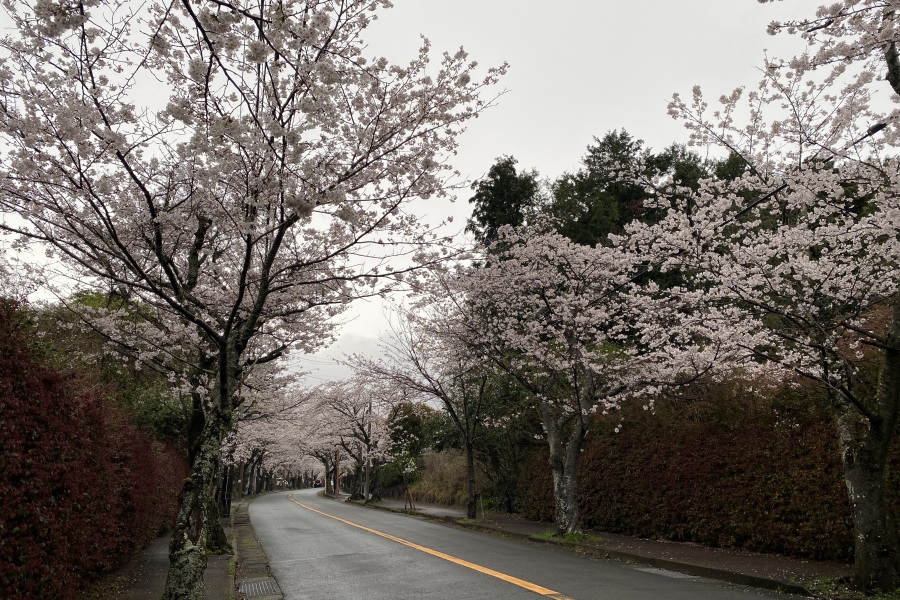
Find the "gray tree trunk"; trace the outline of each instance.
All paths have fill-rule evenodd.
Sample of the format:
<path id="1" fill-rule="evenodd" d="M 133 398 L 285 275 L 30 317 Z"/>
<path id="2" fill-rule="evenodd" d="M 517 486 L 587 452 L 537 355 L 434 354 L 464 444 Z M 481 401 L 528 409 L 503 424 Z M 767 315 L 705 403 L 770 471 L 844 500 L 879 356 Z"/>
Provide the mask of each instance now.
<path id="1" fill-rule="evenodd" d="M 209 527 L 207 507 L 214 502 L 219 451 L 225 428 L 208 421 L 200 442 L 189 477 L 185 480 L 180 496 L 180 505 L 169 550 L 170 564 L 163 599 L 168 600 L 203 600 L 204 590 L 203 574 L 207 565 L 206 542 Z"/>
<path id="2" fill-rule="evenodd" d="M 848 402 L 843 402 L 837 407 L 835 418 L 846 487 L 851 507 L 854 527 L 854 580 L 861 589 L 890 592 L 900 588 L 900 552 L 895 524 L 890 522 L 884 497 L 888 455 L 897 426 L 900 409 L 900 312 L 900 301 L 895 301 L 886 346 L 882 351 L 882 361 L 876 396 L 866 405 L 870 413 L 868 417 Z"/>
<path id="3" fill-rule="evenodd" d="M 897 546 L 897 535 L 888 519 L 884 496 L 885 468 L 878 441 L 871 439 L 878 436 L 868 435 L 864 439 L 841 443 L 845 482 L 851 507 L 854 529 L 854 580 L 860 588 L 868 590 L 893 591 L 900 588 L 900 553 Z M 839 417 L 839 422 L 846 420 Z"/>
<path id="4" fill-rule="evenodd" d="M 476 495 L 474 445 L 470 440 L 467 440 L 465 445 L 466 453 L 467 483 L 467 518 L 472 519 L 477 519 Z"/>
<path id="5" fill-rule="evenodd" d="M 205 537 L 205 545 L 208 553 L 215 554 L 226 554 L 232 551 L 230 544 L 220 521 L 220 515 L 218 499 L 214 493 L 210 498 L 207 507 L 207 516 L 205 521 L 207 529 L 207 533 Z M 213 484 L 219 489 L 221 474 L 217 474 Z"/>
<path id="6" fill-rule="evenodd" d="M 541 411 L 547 436 L 553 482 L 555 517 L 555 536 L 562 536 L 577 532 L 580 528 L 580 512 L 578 500 L 578 485 L 577 470 L 579 457 L 586 430 L 582 421 L 576 418 L 574 423 L 569 423 L 570 431 L 565 435 L 550 408 L 542 403 Z"/>
<path id="7" fill-rule="evenodd" d="M 217 386 L 214 392 L 215 397 L 193 446 L 190 476 L 185 480 L 179 499 L 180 504 L 175 526 L 169 548 L 169 569 L 162 600 L 204 600 L 204 573 L 207 563 L 207 541 L 210 536 L 210 517 L 207 508 L 215 503 L 221 444 L 233 426 L 233 394 L 236 389 L 240 371 L 235 362 L 240 354 L 230 347 L 220 349 L 218 356 Z"/>

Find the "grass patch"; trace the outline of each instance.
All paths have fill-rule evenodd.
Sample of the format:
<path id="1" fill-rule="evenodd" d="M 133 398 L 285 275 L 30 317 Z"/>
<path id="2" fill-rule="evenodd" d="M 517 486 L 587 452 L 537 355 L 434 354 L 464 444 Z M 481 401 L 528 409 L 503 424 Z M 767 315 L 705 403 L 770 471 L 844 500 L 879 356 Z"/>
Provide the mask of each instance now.
<path id="1" fill-rule="evenodd" d="M 462 518 L 456 520 L 457 523 L 464 524 L 477 524 L 482 522 L 480 519 Z"/>
<path id="2" fill-rule="evenodd" d="M 557 536 L 553 530 L 533 535 L 534 538 L 547 541 L 560 541 L 582 543 L 601 542 L 602 538 L 581 532 L 575 532 L 563 535 L 564 536 Z"/>

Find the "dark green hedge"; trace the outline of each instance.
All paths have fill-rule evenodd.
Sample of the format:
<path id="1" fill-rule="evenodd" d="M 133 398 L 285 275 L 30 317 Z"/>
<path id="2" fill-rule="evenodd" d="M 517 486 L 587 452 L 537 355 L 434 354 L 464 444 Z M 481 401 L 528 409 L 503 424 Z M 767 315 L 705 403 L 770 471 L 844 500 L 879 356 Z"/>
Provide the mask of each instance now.
<path id="1" fill-rule="evenodd" d="M 824 415 L 786 416 L 782 406 L 732 412 L 725 419 L 684 415 L 665 410 L 661 416 L 637 410 L 627 414 L 619 434 L 612 432 L 617 422 L 601 421 L 587 439 L 579 469 L 583 527 L 644 537 L 695 542 L 713 546 L 732 547 L 804 557 L 847 561 L 852 559 L 851 517 L 837 454 L 834 429 Z M 524 515 L 532 519 L 553 520 L 552 483 L 545 450 L 531 455 L 527 479 L 520 482 Z M 887 492 L 894 515 L 900 515 L 900 444 L 895 444 Z"/>

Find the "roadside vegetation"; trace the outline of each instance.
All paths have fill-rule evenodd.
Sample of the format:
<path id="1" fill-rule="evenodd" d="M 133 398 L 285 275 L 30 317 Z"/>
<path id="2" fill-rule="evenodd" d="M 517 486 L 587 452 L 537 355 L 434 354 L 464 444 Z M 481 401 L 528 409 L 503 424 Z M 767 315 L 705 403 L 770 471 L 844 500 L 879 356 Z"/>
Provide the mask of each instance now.
<path id="1" fill-rule="evenodd" d="M 78 337 L 70 333 L 64 341 L 57 330 L 51 333 L 40 328 L 41 313 L 13 301 L 0 299 L 0 457 L 0 591 L 5 599 L 66 598 L 130 559 L 134 552 L 173 525 L 179 488 L 187 472 L 184 454 L 176 439 L 164 437 L 163 431 L 138 427 L 142 420 L 128 398 L 141 391 L 139 387 L 126 391 L 106 378 L 97 364 L 92 368 L 74 358 L 58 353 L 62 346 Z"/>
<path id="2" fill-rule="evenodd" d="M 587 436 L 579 466 L 582 484 L 579 495 L 583 528 L 648 538 L 700 543 L 716 547 L 737 548 L 804 558 L 850 562 L 853 556 L 853 525 L 826 404 L 815 385 L 786 385 L 761 394 L 738 382 L 726 382 L 682 391 L 678 397 L 660 398 L 651 412 L 633 404 L 597 420 Z M 547 454 L 534 429 L 519 432 L 520 439 L 531 437 L 531 443 L 522 448 L 525 457 L 514 474 L 501 474 L 490 467 L 490 447 L 480 447 L 477 477 L 478 513 L 512 512 L 539 521 L 552 522 L 554 513 L 551 474 L 546 468 Z M 465 456 L 452 440 L 434 434 L 419 451 L 412 489 L 415 500 L 457 506 L 466 506 Z M 900 448 L 894 447 L 889 459 L 886 501 L 892 518 L 900 517 Z M 398 496 L 403 486 L 383 469 L 381 493 Z M 514 480 L 512 493 L 497 479 Z M 451 430 L 449 422 L 442 428 L 436 423 L 434 432 Z"/>

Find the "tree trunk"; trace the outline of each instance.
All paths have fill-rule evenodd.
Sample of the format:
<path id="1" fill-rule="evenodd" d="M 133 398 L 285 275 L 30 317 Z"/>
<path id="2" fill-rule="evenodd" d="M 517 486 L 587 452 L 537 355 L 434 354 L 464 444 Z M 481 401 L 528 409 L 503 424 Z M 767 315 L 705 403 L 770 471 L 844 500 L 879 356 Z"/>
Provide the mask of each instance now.
<path id="1" fill-rule="evenodd" d="M 204 600 L 204 573 L 207 563 L 207 542 L 210 536 L 210 518 L 209 507 L 215 508 L 221 445 L 233 424 L 233 393 L 236 388 L 240 371 L 235 363 L 239 354 L 230 346 L 219 350 L 216 360 L 218 367 L 216 390 L 212 391 L 215 400 L 209 408 L 209 413 L 203 415 L 203 423 L 191 448 L 191 475 L 185 480 L 179 499 L 179 509 L 169 549 L 169 568 L 162 600 Z M 219 527 L 217 510 L 211 513 L 216 520 L 215 527 Z M 192 419 L 197 419 L 201 415 L 193 415 Z"/>
<path id="2" fill-rule="evenodd" d="M 382 499 L 380 491 L 380 463 L 376 458 L 372 462 L 372 466 L 370 474 L 371 477 L 370 482 L 370 496 L 368 501 L 371 502 L 379 501 Z"/>
<path id="3" fill-rule="evenodd" d="M 208 518 L 207 509 L 214 501 L 217 484 L 216 476 L 221 442 L 224 437 L 224 425 L 208 420 L 204 432 L 200 437 L 189 477 L 185 481 L 179 498 L 180 504 L 175 526 L 169 549 L 170 566 L 163 596 L 164 600 L 203 600 L 204 590 L 203 574 L 207 565 L 206 550 L 206 540 L 208 532 Z"/>
<path id="4" fill-rule="evenodd" d="M 579 421 L 573 424 L 565 443 L 558 422 L 552 417 L 550 408 L 541 407 L 547 435 L 553 481 L 556 529 L 554 534 L 559 537 L 579 531 L 580 525 L 580 512 L 578 500 L 578 492 L 577 467 L 582 443 L 586 432 Z"/>
<path id="5" fill-rule="evenodd" d="M 888 455 L 900 412 L 900 349 L 900 301 L 895 301 L 888 336 L 888 347 L 883 350 L 877 391 L 870 407 L 872 415 L 868 418 L 849 403 L 838 405 L 835 418 L 846 486 L 851 507 L 854 526 L 854 581 L 862 589 L 890 592 L 900 588 L 900 551 L 897 533 L 888 516 L 884 496 Z"/>
<path id="6" fill-rule="evenodd" d="M 332 462 L 330 458 L 327 460 L 323 460 L 325 467 L 325 472 L 323 486 L 324 484 L 324 490 L 326 494 L 331 494 L 334 492 L 333 485 L 333 473 Z"/>
<path id="7" fill-rule="evenodd" d="M 205 538 L 205 546 L 208 553 L 215 554 L 230 554 L 232 550 L 220 521 L 219 503 L 215 495 L 211 495 L 207 507 L 207 515 L 205 520 L 207 531 Z M 218 482 L 220 478 L 216 477 L 216 489 L 220 489 Z"/>
<path id="8" fill-rule="evenodd" d="M 577 456 L 573 461 L 570 455 L 570 448 L 565 448 L 555 453 L 551 451 L 551 467 L 553 475 L 555 514 L 556 527 L 555 536 L 562 536 L 580 531 L 580 512 L 577 493 Z"/>
<path id="9" fill-rule="evenodd" d="M 242 498 L 243 491 L 244 469 L 244 462 L 242 461 L 238 464 L 232 484 L 232 497 L 238 501 Z"/>
<path id="10" fill-rule="evenodd" d="M 251 460 L 248 466 L 248 470 L 247 479 L 245 486 L 245 494 L 248 496 L 252 496 L 256 494 L 255 486 L 256 482 L 256 477 L 257 469 L 256 462 L 255 458 Z"/>
<path id="11" fill-rule="evenodd" d="M 340 456 L 339 451 L 335 450 L 335 454 L 334 483 L 334 492 L 335 496 L 339 496 L 341 492 L 340 471 Z"/>
<path id="12" fill-rule="evenodd" d="M 370 502 L 371 469 L 371 459 L 368 455 L 368 450 L 367 455 L 365 461 L 364 474 L 363 499 L 364 503 Z"/>
<path id="13" fill-rule="evenodd" d="M 854 581 L 861 589 L 887 591 L 892 591 L 900 587 L 900 553 L 897 546 L 897 536 L 888 519 L 884 496 L 886 454 L 889 444 L 875 431 L 864 427 L 857 414 L 847 411 L 837 416 L 840 449 L 844 471 L 845 482 L 851 507 L 854 529 Z"/>
<path id="14" fill-rule="evenodd" d="M 471 441 L 466 441 L 466 457 L 467 479 L 467 518 L 476 520 L 477 516 L 476 495 L 474 445 Z"/>

